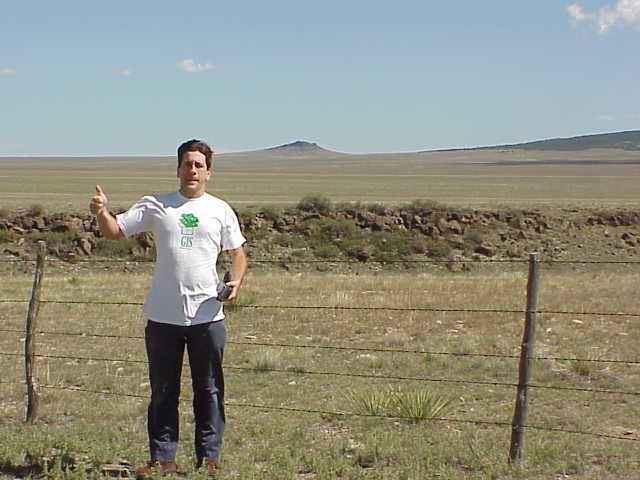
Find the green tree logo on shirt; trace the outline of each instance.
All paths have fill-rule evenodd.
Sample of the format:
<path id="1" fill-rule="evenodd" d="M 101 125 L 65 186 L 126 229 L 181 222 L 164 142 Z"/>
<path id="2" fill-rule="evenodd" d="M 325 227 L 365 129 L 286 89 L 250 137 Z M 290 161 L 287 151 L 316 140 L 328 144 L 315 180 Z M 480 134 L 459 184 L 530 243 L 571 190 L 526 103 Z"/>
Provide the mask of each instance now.
<path id="1" fill-rule="evenodd" d="M 188 213 L 190 214 L 182 214 L 181 219 L 180 217 L 180 222 L 184 227 L 189 228 L 195 228 L 198 226 L 199 220 L 194 214 Z"/>
<path id="2" fill-rule="evenodd" d="M 195 229 L 198 226 L 199 220 L 194 214 L 188 213 L 190 214 L 182 214 L 180 221 L 181 226 L 180 229 L 181 230 L 180 245 L 181 248 L 191 249 L 193 245 Z"/>

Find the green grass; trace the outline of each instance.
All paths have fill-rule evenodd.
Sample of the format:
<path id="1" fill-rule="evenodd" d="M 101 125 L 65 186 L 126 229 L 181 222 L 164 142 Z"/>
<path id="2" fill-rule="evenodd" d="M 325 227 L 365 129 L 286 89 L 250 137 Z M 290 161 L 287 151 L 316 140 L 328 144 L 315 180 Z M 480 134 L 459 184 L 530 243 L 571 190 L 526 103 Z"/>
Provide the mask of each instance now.
<path id="1" fill-rule="evenodd" d="M 522 314 L 387 310 L 382 307 L 417 308 L 522 310 L 525 304 L 526 264 L 497 264 L 464 273 L 449 273 L 434 266 L 400 272 L 366 269 L 344 273 L 252 269 L 237 305 L 228 313 L 226 360 L 228 424 L 222 458 L 225 478 L 256 479 L 342 478 L 361 479 L 536 479 L 568 476 L 584 479 L 629 479 L 637 477 L 637 442 L 543 430 L 558 428 L 639 439 L 638 406 L 634 396 L 531 388 L 528 423 L 544 429 L 526 429 L 523 466 L 508 467 L 510 428 L 472 422 L 511 422 L 516 388 L 445 381 L 516 383 L 518 358 L 500 358 L 518 354 L 523 322 Z M 145 320 L 135 305 L 42 304 L 37 329 L 47 332 L 36 337 L 39 355 L 91 358 L 95 360 L 38 358 L 38 381 L 53 388 L 43 388 L 39 423 L 24 426 L 24 387 L 18 384 L 1 384 L 0 470 L 7 473 L 31 466 L 45 478 L 97 478 L 101 465 L 123 461 L 138 465 L 147 459 L 145 419 L 148 390 L 143 342 L 138 338 L 98 338 L 91 333 L 141 338 Z M 539 314 L 535 354 L 558 359 L 535 361 L 531 383 L 559 387 L 636 391 L 640 385 L 635 364 L 574 362 L 566 359 L 639 361 L 637 318 L 624 316 Z M 638 266 L 603 265 L 574 267 L 558 265 L 542 269 L 538 307 L 549 311 L 640 312 Z M 115 263 L 74 265 L 49 262 L 43 283 L 43 300 L 141 302 L 149 285 L 148 264 Z M 376 394 L 388 399 L 385 414 L 428 419 L 428 396 L 448 402 L 446 409 L 435 414 L 450 420 L 419 421 L 364 417 L 350 392 L 375 403 Z M 0 264 L 3 272 L 2 298 L 27 299 L 31 285 L 31 264 Z M 178 461 L 191 471 L 193 455 L 189 381 L 186 368 L 181 409 L 182 437 Z M 27 303 L 0 303 L 1 329 L 22 329 Z M 0 356 L 3 382 L 21 382 L 24 368 L 18 356 Z M 0 352 L 21 352 L 21 334 L 3 332 L 0 336 Z M 281 308 L 285 306 L 367 307 L 371 310 Z M 404 415 L 398 415 L 399 397 L 405 401 Z M 65 387 L 96 392 L 67 391 Z M 396 377 L 438 380 L 401 380 Z"/>

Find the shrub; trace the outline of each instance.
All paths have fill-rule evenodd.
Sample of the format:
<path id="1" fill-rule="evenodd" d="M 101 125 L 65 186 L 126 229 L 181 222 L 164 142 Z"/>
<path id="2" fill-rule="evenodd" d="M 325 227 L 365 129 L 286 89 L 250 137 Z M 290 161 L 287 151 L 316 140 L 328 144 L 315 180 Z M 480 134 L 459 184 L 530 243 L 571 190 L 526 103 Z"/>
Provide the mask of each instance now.
<path id="1" fill-rule="evenodd" d="M 373 203 L 368 205 L 367 206 L 367 210 L 372 213 L 383 216 L 389 214 L 389 210 L 384 204 L 378 203 Z"/>
<path id="2" fill-rule="evenodd" d="M 333 210 L 333 206 L 331 200 L 327 197 L 323 195 L 319 194 L 312 194 L 304 197 L 300 200 L 297 206 L 298 210 L 307 212 L 316 213 L 320 215 L 325 216 L 329 215 Z"/>
<path id="3" fill-rule="evenodd" d="M 280 221 L 282 217 L 282 210 L 276 207 L 270 206 L 266 206 L 261 209 L 261 213 L 264 218 L 269 221 L 276 223 Z"/>
<path id="4" fill-rule="evenodd" d="M 240 212 L 238 216 L 239 220 L 240 221 L 238 222 L 246 228 L 250 226 L 255 215 L 255 212 L 254 212 L 249 209 L 245 209 Z"/>
<path id="5" fill-rule="evenodd" d="M 377 251 L 378 254 L 384 254 L 391 259 L 409 255 L 413 253 L 412 248 L 412 235 L 407 232 L 401 231 L 394 231 L 390 232 L 376 232 L 372 237 L 372 242 Z"/>
<path id="6" fill-rule="evenodd" d="M 445 241 L 435 240 L 431 240 L 428 244 L 428 256 L 436 258 L 443 258 L 449 256 L 453 248 Z"/>
<path id="7" fill-rule="evenodd" d="M 283 233 L 279 233 L 273 236 L 273 243 L 280 246 L 284 247 L 293 248 L 303 248 L 306 244 L 305 240 L 301 236 L 293 234 Z"/>
<path id="8" fill-rule="evenodd" d="M 336 245 L 332 244 L 328 244 L 326 245 L 322 245 L 317 247 L 313 249 L 314 255 L 318 257 L 327 259 L 336 258 L 340 257 L 342 251 Z"/>
<path id="9" fill-rule="evenodd" d="M 366 205 L 365 205 L 360 202 L 340 202 L 335 205 L 335 210 L 338 211 L 344 212 L 349 215 L 354 216 L 359 213 L 365 212 L 367 209 Z"/>
<path id="10" fill-rule="evenodd" d="M 481 232 L 474 230 L 466 234 L 464 238 L 464 244 L 466 249 L 472 251 L 474 250 L 483 243 L 483 236 Z"/>
<path id="11" fill-rule="evenodd" d="M 0 218 L 7 218 L 10 214 L 10 210 L 4 207 L 3 207 L 1 208 L 0 209 Z"/>
<path id="12" fill-rule="evenodd" d="M 407 206 L 407 208 L 411 213 L 422 216 L 430 215 L 433 211 L 441 211 L 446 210 L 446 206 L 435 201 L 426 199 L 416 199 Z"/>
<path id="13" fill-rule="evenodd" d="M 358 237 L 361 232 L 360 228 L 353 222 L 348 220 L 333 220 L 329 219 L 321 225 L 320 231 L 325 236 L 332 239 L 350 239 Z"/>
<path id="14" fill-rule="evenodd" d="M 317 248 L 332 244 L 336 245 L 343 251 L 343 244 L 355 241 L 361 241 L 363 234 L 361 230 L 353 221 L 347 220 L 338 220 L 330 218 L 322 218 L 320 219 L 313 219 L 305 222 L 304 226 L 308 239 L 308 244 L 313 248 Z"/>
<path id="15" fill-rule="evenodd" d="M 73 245 L 73 241 L 77 234 L 76 230 L 72 229 L 65 232 L 37 232 L 20 235 L 20 237 L 34 242 L 45 241 L 48 247 L 69 247 Z"/>
<path id="16" fill-rule="evenodd" d="M 365 242 L 360 240 L 350 240 L 346 241 L 340 242 L 340 247 L 345 254 L 349 257 L 358 259 L 360 261 L 365 261 L 372 257 L 374 252 L 372 246 Z"/>
<path id="17" fill-rule="evenodd" d="M 34 217 L 43 215 L 45 213 L 45 209 L 43 205 L 41 204 L 32 204 L 26 213 L 30 216 Z"/>
<path id="18" fill-rule="evenodd" d="M 94 249 L 96 255 L 109 258 L 112 257 L 126 258 L 131 256 L 134 249 L 139 246 L 137 239 L 132 237 L 115 240 L 108 240 L 104 238 L 99 238 Z"/>
<path id="19" fill-rule="evenodd" d="M 15 237 L 14 233 L 10 231 L 6 230 L 0 230 L 0 243 L 8 243 L 13 241 Z"/>

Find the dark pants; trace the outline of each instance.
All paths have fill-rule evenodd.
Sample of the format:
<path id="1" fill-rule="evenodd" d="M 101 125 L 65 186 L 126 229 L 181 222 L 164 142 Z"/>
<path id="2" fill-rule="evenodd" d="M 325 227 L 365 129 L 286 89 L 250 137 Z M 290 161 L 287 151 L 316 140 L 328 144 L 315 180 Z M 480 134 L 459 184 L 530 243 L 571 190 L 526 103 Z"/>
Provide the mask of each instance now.
<path id="1" fill-rule="evenodd" d="M 221 445 L 225 421 L 224 406 L 224 384 L 222 362 L 226 334 L 223 321 L 190 326 L 179 326 L 149 321 L 145 329 L 145 340 L 149 366 L 149 374 L 151 386 L 151 399 L 148 409 L 148 429 L 150 456 L 151 460 L 166 461 L 174 461 L 179 437 L 179 422 L 178 407 L 180 392 L 180 381 L 184 351 L 187 347 L 192 379 L 193 397 L 193 407 L 195 419 L 195 452 L 198 460 L 218 458 Z"/>

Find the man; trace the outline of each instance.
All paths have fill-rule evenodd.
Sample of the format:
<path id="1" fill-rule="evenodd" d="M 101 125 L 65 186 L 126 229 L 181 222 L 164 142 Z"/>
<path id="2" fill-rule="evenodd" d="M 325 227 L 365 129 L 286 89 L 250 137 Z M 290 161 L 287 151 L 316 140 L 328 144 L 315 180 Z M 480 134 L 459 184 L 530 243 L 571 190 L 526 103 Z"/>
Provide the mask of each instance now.
<path id="1" fill-rule="evenodd" d="M 218 460 L 225 420 L 224 409 L 224 385 L 222 363 L 225 334 L 222 301 L 232 301 L 237 297 L 247 266 L 244 248 L 245 239 L 240 231 L 237 217 L 227 203 L 205 192 L 206 185 L 213 175 L 212 151 L 206 143 L 195 139 L 183 143 L 178 149 L 177 175 L 180 187 L 177 192 L 143 197 L 126 212 L 114 217 L 107 211 L 107 198 L 99 185 L 90 203 L 90 211 L 95 214 L 102 234 L 109 239 L 117 239 L 143 232 L 153 232 L 156 245 L 156 262 L 152 283 L 142 310 L 149 317 L 145 330 L 145 342 L 149 365 L 151 398 L 148 410 L 149 464 L 136 472 L 137 479 L 178 472 L 175 460 L 179 434 L 178 408 L 180 388 L 180 377 L 185 346 L 188 352 L 192 381 L 195 422 L 195 454 L 198 468 L 204 464 L 210 476 L 216 476 L 220 471 Z M 230 278 L 225 284 L 231 290 L 226 299 L 218 299 L 217 256 L 222 251 L 227 251 L 231 256 Z"/>

